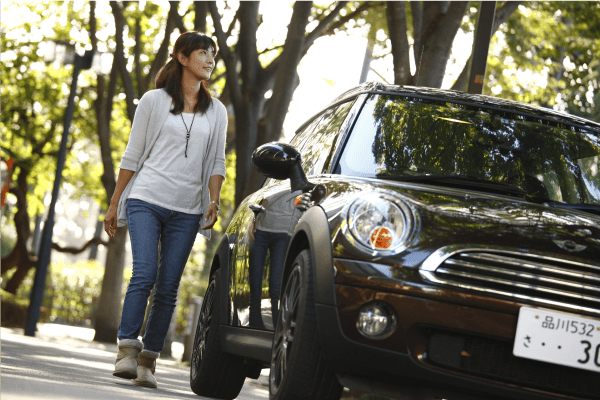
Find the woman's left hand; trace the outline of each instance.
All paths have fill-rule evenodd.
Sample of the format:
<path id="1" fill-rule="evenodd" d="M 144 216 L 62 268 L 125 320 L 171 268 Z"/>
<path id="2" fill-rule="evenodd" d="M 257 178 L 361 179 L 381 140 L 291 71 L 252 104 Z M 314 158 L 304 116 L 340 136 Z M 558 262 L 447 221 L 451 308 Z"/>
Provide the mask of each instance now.
<path id="1" fill-rule="evenodd" d="M 214 203 L 210 203 L 207 209 L 207 212 L 205 217 L 204 220 L 206 223 L 206 225 L 201 227 L 201 229 L 211 229 L 216 222 L 218 218 L 219 211 L 219 207 Z"/>

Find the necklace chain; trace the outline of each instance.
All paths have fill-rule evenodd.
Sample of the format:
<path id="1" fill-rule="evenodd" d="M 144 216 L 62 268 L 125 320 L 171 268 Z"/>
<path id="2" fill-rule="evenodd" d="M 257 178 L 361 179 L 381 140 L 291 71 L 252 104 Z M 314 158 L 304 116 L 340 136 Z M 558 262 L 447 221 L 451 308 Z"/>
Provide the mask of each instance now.
<path id="1" fill-rule="evenodd" d="M 186 123 L 183 117 L 183 113 L 180 114 L 186 130 L 187 131 L 186 138 L 185 156 L 187 159 L 187 151 L 190 135 L 191 130 L 194 122 L 196 113 L 193 114 L 192 122 L 191 123 L 189 129 L 188 128 Z"/>

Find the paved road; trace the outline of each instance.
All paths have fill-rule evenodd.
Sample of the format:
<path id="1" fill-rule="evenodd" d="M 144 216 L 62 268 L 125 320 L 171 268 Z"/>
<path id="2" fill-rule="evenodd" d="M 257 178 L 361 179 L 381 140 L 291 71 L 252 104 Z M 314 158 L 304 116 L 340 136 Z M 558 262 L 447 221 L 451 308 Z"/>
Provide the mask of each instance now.
<path id="1" fill-rule="evenodd" d="M 0 333 L 1 345 L 1 400 L 26 400 L 58 399 L 62 400 L 103 399 L 117 400 L 164 399 L 203 399 L 192 392 L 189 386 L 189 369 L 176 361 L 159 359 L 155 373 L 160 386 L 156 390 L 136 386 L 130 381 L 111 376 L 117 349 L 116 345 L 108 345 L 92 342 L 89 338 L 89 330 L 78 331 L 73 328 L 48 324 L 41 324 L 35 338 L 23 336 L 23 330 L 2 328 Z M 268 399 L 265 375 L 257 380 L 247 380 L 238 399 L 247 400 Z"/>

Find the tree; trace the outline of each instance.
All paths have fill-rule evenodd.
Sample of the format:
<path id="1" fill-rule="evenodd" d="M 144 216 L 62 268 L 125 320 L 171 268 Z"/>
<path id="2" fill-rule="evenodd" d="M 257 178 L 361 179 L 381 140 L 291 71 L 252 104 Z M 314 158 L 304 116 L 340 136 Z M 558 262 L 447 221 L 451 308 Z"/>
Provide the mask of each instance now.
<path id="1" fill-rule="evenodd" d="M 275 140 L 280 137 L 284 119 L 294 92 L 299 82 L 297 68 L 300 61 L 317 38 L 323 35 L 333 33 L 347 22 L 360 15 L 367 9 L 380 4 L 379 2 L 337 2 L 323 8 L 313 6 L 312 2 L 299 1 L 293 4 L 293 10 L 285 41 L 281 44 L 274 44 L 273 48 L 257 49 L 257 32 L 260 26 L 259 2 L 241 2 L 233 20 L 226 32 L 222 24 L 222 18 L 215 2 L 208 3 L 221 56 L 226 69 L 226 96 L 231 102 L 235 113 L 236 183 L 235 203 L 239 204 L 247 195 L 258 188 L 262 178 L 251 166 L 251 155 L 255 148 L 264 143 Z M 239 33 L 235 44 L 230 46 L 229 39 L 237 22 L 239 26 Z M 307 32 L 308 25 L 315 26 L 311 31 Z M 271 93 L 270 99 L 265 98 L 267 92 Z"/>
<path id="2" fill-rule="evenodd" d="M 44 45 L 34 23 L 50 15 L 69 14 L 68 24 L 55 24 L 54 29 L 58 36 L 68 37 L 68 32 L 78 24 L 80 13 L 56 3 L 39 10 L 35 5 L 22 5 L 20 10 L 28 16 L 28 20 L 12 28 L 10 33 L 2 29 L 3 38 L 2 45 L 3 71 L 1 75 L 2 91 L 1 147 L 3 155 L 11 156 L 15 161 L 10 191 L 16 200 L 16 207 L 7 207 L 7 218 L 13 221 L 17 234 L 16 246 L 2 260 L 1 276 L 14 269 L 15 271 L 6 285 L 6 290 L 15 293 L 26 276 L 36 263 L 37 259 L 27 246 L 31 235 L 31 215 L 42 214 L 44 193 L 51 188 L 54 172 L 54 161 L 57 156 L 67 98 L 65 91 L 72 76 L 70 68 L 57 68 L 45 65 L 41 56 Z M 86 118 L 81 118 L 90 100 L 88 87 L 85 83 L 79 90 L 68 147 L 69 151 L 80 151 L 83 145 L 94 139 L 87 134 L 91 125 Z M 93 181 L 96 171 L 91 161 L 80 161 L 69 153 L 64 170 L 64 182 L 80 187 L 77 183 L 84 181 L 83 174 Z M 52 249 L 74 253 L 83 251 L 92 243 L 102 243 L 97 239 L 92 239 L 80 248 L 63 248 L 54 243 Z M 90 74 L 84 72 L 81 78 L 82 82 L 90 81 Z M 79 194 L 86 192 L 84 187 Z"/>
<path id="3" fill-rule="evenodd" d="M 410 14 L 406 11 L 404 2 L 397 2 L 389 1 L 387 9 L 387 17 L 394 67 L 394 83 L 401 85 L 417 85 L 437 88 L 441 87 L 451 53 L 453 43 L 459 29 L 470 29 L 463 22 L 465 17 L 472 18 L 474 9 L 469 10 L 469 2 L 410 2 Z M 493 28 L 494 32 L 509 18 L 521 2 L 508 1 L 497 8 Z M 452 89 L 464 90 L 468 73 L 469 60 Z M 415 73 L 411 73 L 409 57 L 411 46 L 413 55 L 417 68 Z M 408 21 L 412 21 L 412 31 L 408 27 Z M 409 45 L 409 38 L 412 38 L 412 46 Z"/>
<path id="4" fill-rule="evenodd" d="M 489 59 L 489 82 L 485 92 L 505 98 L 536 104 L 545 107 L 550 107 L 597 121 L 600 120 L 600 93 L 598 89 L 600 80 L 600 4 L 596 2 L 526 2 L 519 7 L 519 11 L 502 26 L 494 40 Z"/>
<path id="5" fill-rule="evenodd" d="M 484 93 L 558 109 L 595 120 L 600 117 L 598 103 L 600 96 L 599 86 L 600 70 L 600 5 L 596 2 L 535 2 L 508 1 L 497 2 Z M 476 22 L 477 4 L 462 2 L 410 2 L 410 9 L 406 9 L 405 2 L 388 2 L 387 13 L 388 28 L 394 67 L 394 80 L 396 84 L 426 86 L 439 88 L 445 75 L 452 45 L 458 31 L 471 32 Z M 470 62 L 469 58 L 451 89 L 465 91 Z M 409 58 L 411 52 L 417 66 L 416 72 L 411 73 Z"/>

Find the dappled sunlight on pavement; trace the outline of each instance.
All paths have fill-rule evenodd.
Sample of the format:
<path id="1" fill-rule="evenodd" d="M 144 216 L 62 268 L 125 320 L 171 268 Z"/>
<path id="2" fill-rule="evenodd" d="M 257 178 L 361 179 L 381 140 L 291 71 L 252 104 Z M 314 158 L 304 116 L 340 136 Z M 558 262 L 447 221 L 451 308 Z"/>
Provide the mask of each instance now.
<path id="1" fill-rule="evenodd" d="M 93 399 L 129 400 L 138 399 L 203 399 L 194 394 L 189 387 L 189 367 L 178 362 L 183 351 L 183 345 L 175 344 L 172 349 L 174 358 L 158 359 L 156 374 L 159 384 L 157 390 L 135 386 L 131 380 L 120 379 L 112 376 L 114 361 L 117 350 L 117 345 L 93 342 L 93 329 L 79 328 L 55 324 L 38 324 L 38 331 L 35 337 L 23 336 L 23 329 L 1 328 L 1 339 L 2 361 L 1 365 L 2 383 L 2 400 L 30 399 L 34 400 L 51 399 L 70 400 Z M 248 380 L 238 398 L 248 400 L 268 399 L 267 372 L 258 380 Z"/>

